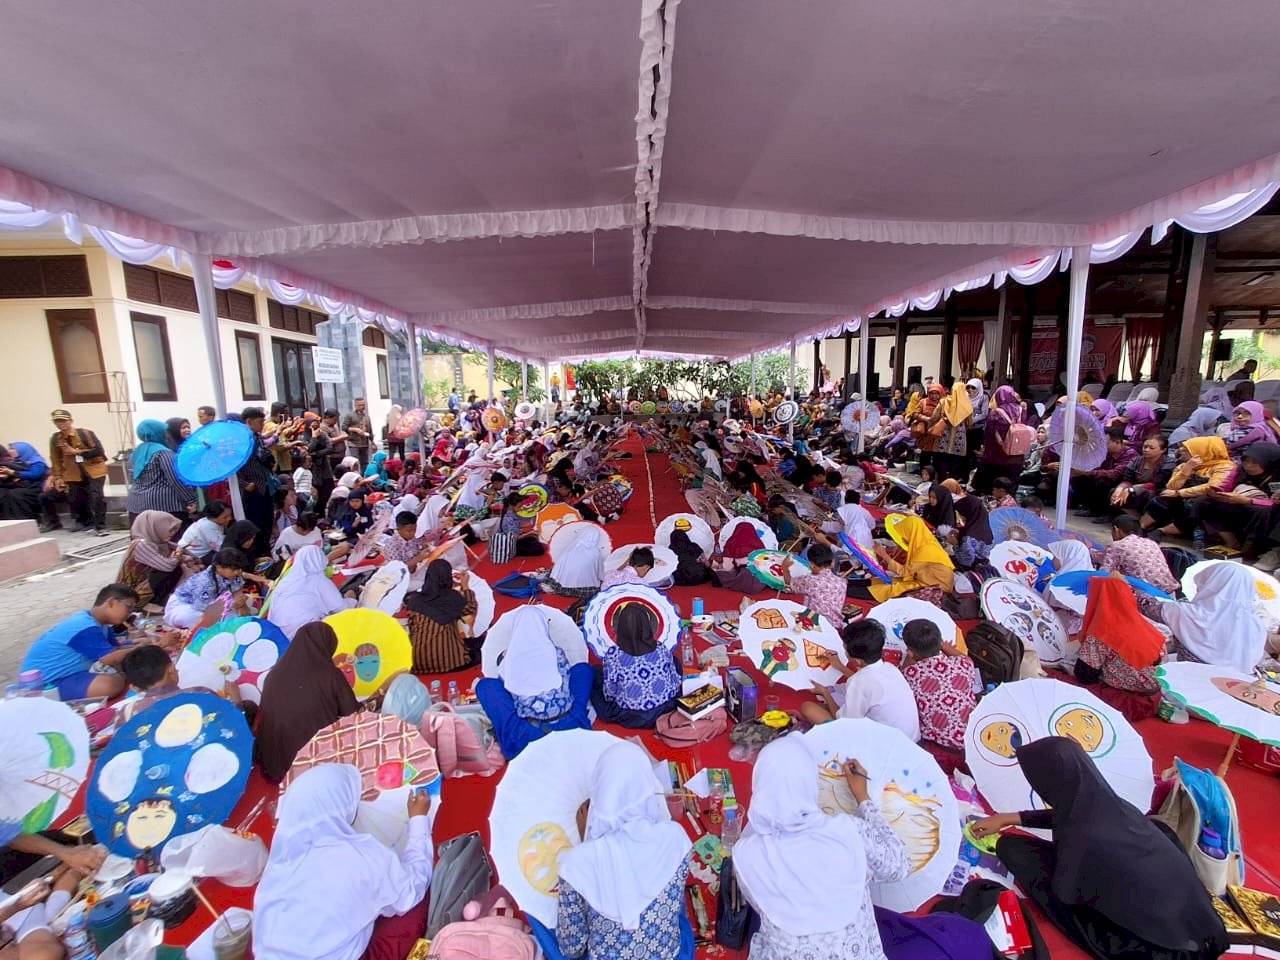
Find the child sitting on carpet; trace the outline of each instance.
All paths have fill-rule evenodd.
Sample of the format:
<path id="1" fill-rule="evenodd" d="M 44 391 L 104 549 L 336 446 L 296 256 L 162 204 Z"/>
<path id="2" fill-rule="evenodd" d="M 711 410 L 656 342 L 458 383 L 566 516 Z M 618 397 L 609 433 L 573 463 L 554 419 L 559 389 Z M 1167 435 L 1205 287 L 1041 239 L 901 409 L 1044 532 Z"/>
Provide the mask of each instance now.
<path id="1" fill-rule="evenodd" d="M 652 728 L 659 716 L 672 710 L 681 688 L 681 673 L 672 654 L 658 644 L 656 635 L 658 624 L 653 613 L 641 604 L 627 604 L 615 616 L 616 644 L 605 653 L 602 667 L 595 670 L 591 701 L 600 719 L 607 723 L 616 723 L 629 728 Z"/>
<path id="2" fill-rule="evenodd" d="M 833 654 L 827 658 L 827 665 L 839 671 L 845 681 L 843 704 L 838 704 L 829 688 L 817 683 L 812 686 L 819 702 L 802 704 L 801 713 L 814 726 L 838 718 L 868 718 L 900 730 L 913 742 L 920 740 L 920 717 L 913 693 L 899 668 L 881 659 L 886 638 L 884 628 L 877 620 L 861 619 L 850 623 L 843 630 L 842 641 L 849 660 L 848 666 Z"/>
<path id="3" fill-rule="evenodd" d="M 51 628 L 39 637 L 27 652 L 21 664 L 21 671 L 40 670 L 44 684 L 55 686 L 63 701 L 94 697 L 115 697 L 124 691 L 126 683 L 119 673 L 91 673 L 94 663 L 117 668 L 132 647 L 124 640 L 124 622 L 133 612 L 138 600 L 136 590 L 124 584 L 110 584 L 100 590 L 91 608 L 74 614 Z"/>
<path id="4" fill-rule="evenodd" d="M 844 623 L 843 608 L 847 593 L 847 581 L 835 574 L 832 568 L 834 557 L 830 547 L 821 543 L 814 543 L 809 548 L 806 558 L 813 572 L 793 578 L 792 573 L 794 562 L 789 556 L 782 568 L 782 576 L 785 590 L 799 595 L 802 602 L 838 628 L 842 628 Z"/>
<path id="5" fill-rule="evenodd" d="M 494 734 L 505 757 L 511 761 L 531 742 L 555 730 L 591 728 L 588 710 L 594 671 L 588 662 L 570 667 L 565 653 L 551 641 L 548 620 L 538 605 L 525 605 L 514 612 L 510 646 L 499 661 L 497 678 L 482 678 L 475 683 L 475 694 L 493 726 Z"/>
<path id="6" fill-rule="evenodd" d="M 964 731 L 970 714 L 977 704 L 975 688 L 977 677 L 973 661 L 965 655 L 949 655 L 943 651 L 942 637 L 938 626 L 930 620 L 917 619 L 907 622 L 903 629 L 903 640 L 907 648 L 903 672 L 918 708 L 922 746 L 935 756 L 948 774 L 963 762 Z"/>
<path id="7" fill-rule="evenodd" d="M 176 665 L 164 649 L 154 644 L 144 644 L 129 650 L 121 664 L 121 670 L 131 687 L 142 695 L 127 700 L 122 704 L 126 709 L 126 717 L 130 717 L 163 699 L 184 692 L 198 692 L 217 693 L 243 710 L 251 723 L 256 715 L 256 704 L 243 701 L 238 685 L 234 681 L 226 680 L 221 691 L 214 691 L 204 687 L 181 687 Z"/>
<path id="8" fill-rule="evenodd" d="M 253 951 L 260 960 L 305 957 L 315 960 L 350 960 L 361 956 L 405 957 L 425 931 L 427 920 L 426 894 L 432 878 L 431 797 L 424 791 L 411 791 L 407 802 L 408 824 L 403 853 L 397 853 L 372 836 L 353 828 L 363 788 L 359 771 L 349 764 L 324 764 L 305 772 L 289 785 L 279 803 L 279 816 L 267 864 L 254 898 Z"/>

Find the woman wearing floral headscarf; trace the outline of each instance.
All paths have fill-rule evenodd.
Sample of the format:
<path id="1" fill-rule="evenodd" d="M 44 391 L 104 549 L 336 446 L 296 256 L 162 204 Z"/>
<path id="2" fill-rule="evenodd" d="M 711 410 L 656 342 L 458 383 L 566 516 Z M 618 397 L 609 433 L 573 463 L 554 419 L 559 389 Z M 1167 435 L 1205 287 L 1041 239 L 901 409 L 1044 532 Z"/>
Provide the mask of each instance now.
<path id="1" fill-rule="evenodd" d="M 949 393 L 940 399 L 929 421 L 929 434 L 935 438 L 933 449 L 933 459 L 939 478 L 957 477 L 963 480 L 967 479 L 966 463 L 968 426 L 974 412 L 967 389 L 963 384 L 956 382 Z"/>

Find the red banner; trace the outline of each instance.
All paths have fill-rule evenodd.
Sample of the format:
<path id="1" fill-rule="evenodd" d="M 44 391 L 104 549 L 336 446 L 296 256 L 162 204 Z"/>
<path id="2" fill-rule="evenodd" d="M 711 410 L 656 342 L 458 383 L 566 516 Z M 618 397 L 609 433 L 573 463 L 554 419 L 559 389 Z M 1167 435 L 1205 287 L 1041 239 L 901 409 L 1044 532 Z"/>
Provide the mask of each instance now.
<path id="1" fill-rule="evenodd" d="M 1080 384 L 1103 382 L 1110 376 L 1118 373 L 1124 338 L 1124 324 L 1099 325 L 1092 321 L 1085 321 L 1081 347 Z M 1058 364 L 1058 328 L 1036 328 L 1032 334 L 1029 383 L 1033 387 L 1054 388 L 1059 373 Z"/>
<path id="2" fill-rule="evenodd" d="M 572 365 L 566 364 L 563 366 L 565 381 L 565 386 L 567 390 L 576 391 L 575 371 Z"/>

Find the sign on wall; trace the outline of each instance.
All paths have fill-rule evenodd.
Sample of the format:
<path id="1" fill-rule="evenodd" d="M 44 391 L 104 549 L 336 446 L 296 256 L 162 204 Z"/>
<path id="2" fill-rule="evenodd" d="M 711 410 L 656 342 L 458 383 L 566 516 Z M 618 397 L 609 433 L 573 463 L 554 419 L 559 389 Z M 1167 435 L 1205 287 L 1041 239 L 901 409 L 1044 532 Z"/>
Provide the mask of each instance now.
<path id="1" fill-rule="evenodd" d="M 313 358 L 314 378 L 317 383 L 345 383 L 345 374 L 343 353 L 341 349 L 316 346 L 312 346 Z"/>

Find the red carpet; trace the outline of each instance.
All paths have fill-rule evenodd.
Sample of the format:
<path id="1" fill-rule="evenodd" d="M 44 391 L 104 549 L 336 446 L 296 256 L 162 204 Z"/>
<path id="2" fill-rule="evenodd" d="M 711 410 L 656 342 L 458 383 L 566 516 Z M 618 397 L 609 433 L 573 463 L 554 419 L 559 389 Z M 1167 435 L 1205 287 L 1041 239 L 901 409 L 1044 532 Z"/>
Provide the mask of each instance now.
<path id="1" fill-rule="evenodd" d="M 634 458 L 618 462 L 621 469 L 632 481 L 636 490 L 619 521 L 606 526 L 614 546 L 653 540 L 655 520 L 689 509 L 665 455 L 645 454 L 638 440 L 624 445 Z M 1276 845 L 1274 812 L 1280 791 L 1276 777 L 1236 765 L 1228 777 L 1243 821 L 1249 886 L 1280 891 L 1280 845 Z M 1160 771 L 1169 765 L 1176 754 L 1196 766 L 1216 768 L 1227 748 L 1229 736 L 1211 724 L 1194 720 L 1188 725 L 1174 726 L 1155 719 L 1137 724 Z M 437 842 L 475 829 L 488 839 L 488 816 L 501 772 L 493 778 L 467 777 L 446 781 L 433 833 Z M 749 808 L 751 766 L 729 761 L 727 737 L 686 751 L 669 749 L 650 732 L 641 736 L 654 756 L 681 760 L 696 770 L 705 766 L 730 768 L 739 797 Z M 743 595 L 710 587 L 670 589 L 669 596 L 687 616 L 694 596 L 704 597 L 706 611 L 738 608 Z M 474 570 L 491 583 L 513 570 L 531 570 L 550 565 L 550 558 L 518 558 L 514 563 L 498 566 L 484 560 Z M 201 888 L 216 906 L 251 906 L 252 891 L 231 889 L 207 880 Z M 237 826 L 260 798 L 274 792 L 255 770 L 245 795 L 227 824 Z M 777 695 L 782 709 L 796 709 L 806 696 L 782 686 L 770 685 L 759 672 L 749 667 L 765 689 L 762 694 Z M 1041 917 L 1041 928 L 1055 958 L 1084 957 Z M 187 944 L 211 922 L 203 911 L 166 937 L 169 943 Z M 270 841 L 272 818 L 264 812 L 251 828 Z M 456 679 L 464 690 L 480 675 L 478 669 L 441 678 Z M 499 615 L 521 602 L 498 595 L 496 608 Z M 544 596 L 543 602 L 565 609 L 570 600 Z M 744 957 L 746 951 L 717 951 L 715 957 Z M 635 732 L 599 725 L 625 737 Z M 1135 891 L 1135 895 L 1158 895 L 1158 891 Z M 746 659 L 737 656 L 734 666 L 746 666 Z M 714 955 L 701 948 L 699 958 Z"/>

